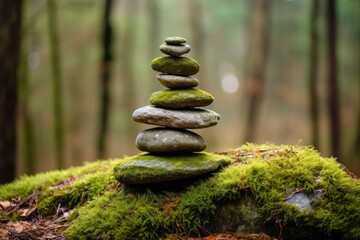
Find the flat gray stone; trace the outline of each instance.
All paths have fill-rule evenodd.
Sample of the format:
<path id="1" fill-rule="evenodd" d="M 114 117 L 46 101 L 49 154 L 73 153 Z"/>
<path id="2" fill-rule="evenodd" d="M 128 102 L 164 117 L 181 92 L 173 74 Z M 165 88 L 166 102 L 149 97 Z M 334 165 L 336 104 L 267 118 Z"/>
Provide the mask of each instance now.
<path id="1" fill-rule="evenodd" d="M 159 80 L 162 85 L 166 87 L 171 89 L 175 89 L 190 88 L 195 87 L 199 85 L 199 81 L 194 77 L 188 76 L 190 77 L 176 75 L 162 74 L 157 74 L 156 77 Z"/>
<path id="2" fill-rule="evenodd" d="M 179 45 L 184 43 L 188 40 L 185 38 L 177 36 L 172 36 L 174 37 L 167 37 L 165 40 L 166 43 L 170 45 Z"/>
<path id="3" fill-rule="evenodd" d="M 220 155 L 203 152 L 199 153 L 164 155 L 142 154 L 126 158 L 118 165 L 114 169 L 114 175 L 116 180 L 122 183 L 129 184 L 145 184 L 158 183 L 192 178 L 216 171 L 227 165 L 231 162 L 230 158 Z"/>
<path id="4" fill-rule="evenodd" d="M 191 46 L 187 44 L 175 45 L 169 45 L 165 43 L 166 44 L 162 44 L 159 48 L 162 53 L 172 56 L 178 57 L 189 52 L 190 52 Z"/>
<path id="5" fill-rule="evenodd" d="M 202 108 L 197 108 L 182 110 L 175 110 L 159 108 L 154 106 L 145 106 L 134 111 L 132 118 L 137 122 L 150 124 L 169 127 L 175 128 L 190 129 L 207 128 L 216 125 L 220 119 L 220 115 L 217 113 L 208 109 Z"/>
<path id="6" fill-rule="evenodd" d="M 199 89 L 195 89 L 191 88 L 192 89 L 180 89 L 172 90 L 170 89 L 162 91 L 158 91 L 153 93 L 150 98 L 150 104 L 154 105 L 158 107 L 173 109 L 182 109 L 196 107 L 203 107 L 208 105 L 213 102 L 214 98 L 211 94 L 205 91 Z"/>
<path id="7" fill-rule="evenodd" d="M 136 145 L 139 150 L 152 153 L 187 153 L 203 151 L 206 147 L 206 143 L 204 139 L 199 135 L 193 132 L 187 130 L 164 128 L 159 127 L 145 130 L 139 133 L 136 139 Z"/>
<path id="8" fill-rule="evenodd" d="M 200 66 L 194 59 L 186 57 L 177 57 L 166 56 L 162 57 L 158 57 L 152 60 L 151 66 L 153 70 L 163 73 L 165 73 L 173 75 L 190 76 L 195 74 L 199 71 L 200 67 Z"/>

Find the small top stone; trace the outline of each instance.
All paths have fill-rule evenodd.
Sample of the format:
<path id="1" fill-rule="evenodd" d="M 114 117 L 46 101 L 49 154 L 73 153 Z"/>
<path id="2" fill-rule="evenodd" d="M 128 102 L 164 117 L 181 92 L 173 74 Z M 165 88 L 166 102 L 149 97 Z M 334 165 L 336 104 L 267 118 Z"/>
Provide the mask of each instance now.
<path id="1" fill-rule="evenodd" d="M 184 43 L 188 40 L 186 38 L 175 36 L 171 37 L 169 37 L 165 39 L 165 42 L 170 45 L 179 45 Z"/>

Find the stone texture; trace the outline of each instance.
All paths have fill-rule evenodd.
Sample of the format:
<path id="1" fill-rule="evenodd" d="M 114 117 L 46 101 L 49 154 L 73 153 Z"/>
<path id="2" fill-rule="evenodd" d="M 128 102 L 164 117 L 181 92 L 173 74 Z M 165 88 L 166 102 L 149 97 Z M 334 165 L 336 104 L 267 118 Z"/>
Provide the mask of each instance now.
<path id="1" fill-rule="evenodd" d="M 291 194 L 289 199 L 285 200 L 285 204 L 289 204 L 294 206 L 298 208 L 299 211 L 303 211 L 309 213 L 313 212 L 313 208 L 323 196 L 324 195 L 321 190 L 315 190 L 315 192 L 308 195 L 302 192 Z M 294 191 L 296 190 L 292 190 L 290 191 Z"/>
<path id="2" fill-rule="evenodd" d="M 175 36 L 171 37 L 167 37 L 165 40 L 166 43 L 170 45 L 179 45 L 184 43 L 188 40 L 186 38 Z"/>
<path id="3" fill-rule="evenodd" d="M 159 48 L 162 53 L 172 56 L 178 57 L 189 52 L 190 52 L 191 46 L 187 44 L 175 45 L 162 44 Z"/>
<path id="4" fill-rule="evenodd" d="M 190 76 L 189 77 L 176 75 L 162 74 L 157 74 L 156 77 L 159 80 L 162 85 L 166 87 L 171 89 L 175 89 L 190 88 L 195 87 L 199 85 L 199 81 L 195 78 Z"/>
<path id="5" fill-rule="evenodd" d="M 155 92 L 151 95 L 150 100 L 150 104 L 154 105 L 158 107 L 173 109 L 185 108 L 200 107 L 206 106 L 212 103 L 214 99 L 212 95 L 205 91 L 198 89 L 182 89 L 180 90 L 167 90 Z"/>
<path id="6" fill-rule="evenodd" d="M 188 76 L 196 74 L 199 71 L 200 67 L 199 65 L 194 59 L 186 57 L 172 57 L 166 56 L 164 57 L 158 57 L 153 60 L 151 64 L 152 69 L 159 72 L 175 75 Z"/>
<path id="7" fill-rule="evenodd" d="M 213 154 L 205 153 L 195 153 L 183 155 L 163 155 L 141 154 L 124 159 L 119 165 L 114 168 L 115 179 L 122 183 L 129 184 L 146 184 L 166 182 L 171 181 L 191 178 L 216 171 L 225 166 L 231 162 L 230 158 L 224 156 Z"/>
<path id="8" fill-rule="evenodd" d="M 164 109 L 153 106 L 145 106 L 134 111 L 132 118 L 137 122 L 169 127 L 175 128 L 192 129 L 205 128 L 213 126 L 217 124 L 220 118 L 220 115 L 213 111 L 203 108 L 197 108 L 182 110 L 178 110 Z"/>
<path id="9" fill-rule="evenodd" d="M 188 153 L 201 151 L 206 148 L 206 143 L 204 139 L 199 135 L 193 132 L 185 130 L 165 128 L 153 128 L 151 129 L 145 130 L 139 133 L 136 139 L 136 144 L 138 149 L 142 151 L 153 153 Z"/>

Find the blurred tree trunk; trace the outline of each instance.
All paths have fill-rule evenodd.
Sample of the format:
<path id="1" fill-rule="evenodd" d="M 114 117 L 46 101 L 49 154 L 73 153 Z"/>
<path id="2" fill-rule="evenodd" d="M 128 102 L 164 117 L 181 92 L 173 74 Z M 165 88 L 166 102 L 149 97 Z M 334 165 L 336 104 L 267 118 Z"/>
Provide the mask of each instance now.
<path id="1" fill-rule="evenodd" d="M 147 11 L 148 21 L 148 34 L 149 38 L 148 42 L 148 46 L 147 48 L 149 52 L 149 64 L 159 53 L 159 49 L 154 46 L 159 46 L 160 42 L 161 43 L 159 39 L 160 35 L 160 27 L 159 29 L 160 21 L 160 13 L 159 4 L 157 0 L 148 0 L 146 1 L 145 2 Z M 155 83 L 151 81 L 149 87 L 151 92 L 158 91 L 158 85 L 154 84 Z M 149 67 L 149 71 L 151 70 L 151 74 L 155 74 Z"/>
<path id="2" fill-rule="evenodd" d="M 126 144 L 129 143 L 126 150 L 131 149 L 134 145 L 135 140 L 137 132 L 136 130 L 137 128 L 134 123 L 131 119 L 132 114 L 135 109 L 136 93 L 135 93 L 134 62 L 134 56 L 136 33 L 137 28 L 136 23 L 137 20 L 136 15 L 138 4 L 138 0 L 133 0 L 129 1 L 126 1 L 125 4 L 127 15 L 123 32 L 122 37 L 121 54 L 122 58 L 121 62 L 122 82 L 123 89 L 122 92 L 122 103 L 124 107 L 125 113 L 125 126 Z"/>
<path id="3" fill-rule="evenodd" d="M 317 28 L 318 22 L 319 4 L 319 0 L 313 0 L 311 5 L 310 24 L 310 51 L 309 58 L 310 56 L 309 63 L 309 90 L 310 108 L 311 130 L 311 134 L 312 136 L 311 141 L 313 145 L 317 148 L 319 147 L 319 120 L 318 113 L 319 111 L 318 106 L 317 83 L 318 61 L 318 39 Z"/>
<path id="4" fill-rule="evenodd" d="M 248 112 L 246 118 L 245 141 L 255 141 L 255 133 L 257 126 L 257 121 L 261 100 L 264 92 L 265 70 L 266 70 L 267 56 L 269 51 L 270 31 L 270 12 L 271 0 L 251 0 L 252 10 L 251 43 L 249 61 L 246 80 L 247 82 L 246 86 L 247 88 L 249 102 L 248 105 Z"/>
<path id="5" fill-rule="evenodd" d="M 327 58 L 328 64 L 327 68 L 328 86 L 328 101 L 330 126 L 331 142 L 331 147 L 332 155 L 337 158 L 341 161 L 340 151 L 341 147 L 340 125 L 339 102 L 339 93 L 337 75 L 337 57 L 336 53 L 337 49 L 336 45 L 337 41 L 337 27 L 336 4 L 336 0 L 327 0 L 326 3 L 326 14 L 327 36 L 328 45 L 327 46 L 327 51 L 328 55 Z"/>
<path id="6" fill-rule="evenodd" d="M 22 120 L 21 129 L 23 133 L 22 137 L 23 143 L 23 150 L 22 155 L 25 160 L 25 171 L 27 174 L 31 174 L 35 173 L 36 164 L 35 159 L 35 137 L 31 115 L 29 111 L 29 101 L 28 70 L 28 51 L 27 44 L 23 35 L 20 58 L 20 69 L 19 73 L 20 77 L 19 82 L 19 116 Z M 23 29 L 22 33 L 24 33 L 24 27 Z"/>
<path id="7" fill-rule="evenodd" d="M 12 181 L 15 177 L 16 163 L 16 138 L 17 108 L 17 86 L 18 82 L 17 77 L 17 70 L 19 58 L 21 21 L 22 13 L 22 0 L 14 0 L 12 1 L 0 1 L 0 57 L 1 61 L 0 68 L 0 184 Z"/>
<path id="8" fill-rule="evenodd" d="M 354 149 L 356 153 L 360 155 L 360 82 L 358 82 L 359 91 L 358 96 L 359 100 L 358 103 L 358 112 L 357 123 L 358 121 L 357 128 L 357 133 L 355 138 L 355 142 Z"/>
<path id="9" fill-rule="evenodd" d="M 354 166 L 352 171 L 359 176 L 360 174 L 360 80 L 358 83 L 359 90 L 358 95 L 359 102 L 358 100 L 357 120 L 357 126 L 354 144 L 353 147 L 353 149 L 348 157 L 349 161 L 352 161 L 352 166 Z"/>
<path id="10" fill-rule="evenodd" d="M 196 77 L 198 78 L 201 84 L 201 88 L 207 89 L 205 76 L 206 70 L 204 68 L 206 65 L 204 61 L 204 52 L 205 40 L 204 27 L 202 23 L 202 8 L 201 1 L 197 0 L 188 0 L 190 23 L 190 27 L 192 39 L 191 45 L 192 47 L 192 52 L 194 57 L 196 61 L 198 61 L 201 66 L 201 70 L 198 72 Z"/>
<path id="11" fill-rule="evenodd" d="M 58 30 L 57 15 L 56 4 L 55 0 L 48 0 L 48 27 L 50 43 L 51 59 L 52 68 L 53 88 L 53 108 L 54 124 L 55 146 L 55 152 L 57 167 L 60 169 L 64 167 L 64 132 L 63 113 L 62 94 L 61 71 L 60 60 L 59 41 Z"/>
<path id="12" fill-rule="evenodd" d="M 111 16 L 111 10 L 113 2 L 112 0 L 106 0 L 104 7 L 103 22 L 102 29 L 103 33 L 102 40 L 102 57 L 100 70 L 101 72 L 101 101 L 100 112 L 101 110 L 100 119 L 100 123 L 98 139 L 98 144 L 97 148 L 98 152 L 98 158 L 104 158 L 106 151 L 106 140 L 108 128 L 109 111 L 110 103 L 110 95 L 109 88 L 111 76 L 111 66 L 113 57 L 112 54 L 112 28 L 110 20 Z"/>
<path id="13" fill-rule="evenodd" d="M 192 55 L 196 61 L 201 65 L 200 70 L 195 76 L 200 82 L 200 88 L 208 91 L 212 91 L 212 84 L 209 83 L 209 79 L 207 76 L 208 71 L 206 68 L 207 64 L 205 54 L 206 38 L 204 28 L 203 15 L 204 1 L 198 0 L 188 0 L 187 2 L 189 10 L 190 26 L 191 40 L 192 38 L 191 44 L 190 42 L 191 48 L 190 55 Z M 202 136 L 207 140 L 208 146 L 216 146 L 218 142 L 218 138 L 214 131 L 205 131 Z"/>

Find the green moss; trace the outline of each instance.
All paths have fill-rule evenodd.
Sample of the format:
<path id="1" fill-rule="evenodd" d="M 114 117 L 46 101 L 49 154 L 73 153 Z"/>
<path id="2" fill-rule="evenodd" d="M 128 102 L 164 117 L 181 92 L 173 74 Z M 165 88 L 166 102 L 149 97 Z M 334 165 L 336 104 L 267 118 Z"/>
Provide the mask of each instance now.
<path id="1" fill-rule="evenodd" d="M 223 156 L 204 152 L 199 153 L 168 155 L 155 155 L 147 153 L 140 154 L 132 157 L 126 158 L 116 167 L 114 171 L 116 179 L 120 182 L 131 184 L 144 184 L 170 181 L 194 177 L 215 171 L 231 162 L 231 159 Z"/>
<path id="2" fill-rule="evenodd" d="M 121 189 L 120 191 L 111 190 L 104 195 L 96 199 L 77 211 L 79 216 L 71 227 L 67 229 L 66 234 L 69 239 L 94 239 L 101 236 L 101 239 L 157 239 L 165 232 L 171 229 L 167 224 L 172 222 L 167 214 L 158 207 L 159 196 L 150 191 L 146 191 L 139 193 L 134 191 Z"/>
<path id="3" fill-rule="evenodd" d="M 49 172 L 41 173 L 31 176 L 22 176 L 17 180 L 13 182 L 6 184 L 0 186 L 0 199 L 8 200 L 14 196 L 25 197 L 29 195 L 34 191 L 41 191 L 51 186 L 58 184 L 59 182 L 74 176 L 79 176 L 83 174 L 96 171 L 100 167 L 105 164 L 109 164 L 102 161 L 87 163 L 83 166 L 79 167 L 75 167 L 64 170 L 58 170 Z"/>
<path id="4" fill-rule="evenodd" d="M 189 76 L 196 74 L 199 70 L 200 66 L 194 59 L 186 57 L 158 57 L 153 60 L 151 64 L 152 69 L 159 72 L 176 75 Z"/>
<path id="5" fill-rule="evenodd" d="M 111 184 L 116 183 L 113 174 L 113 167 L 115 162 L 111 162 L 103 165 L 103 169 L 100 168 L 93 172 L 85 173 L 80 177 L 72 183 L 59 188 L 49 188 L 42 193 L 41 199 L 39 203 L 38 209 L 42 215 L 46 215 L 53 214 L 56 210 L 59 205 L 67 207 L 73 209 L 78 203 L 83 204 L 94 197 L 99 195 Z"/>
<path id="6" fill-rule="evenodd" d="M 283 239 L 360 239 L 360 229 L 358 222 L 360 215 L 360 181 L 348 175 L 334 159 L 321 157 L 319 153 L 310 147 L 290 146 L 258 145 L 247 144 L 238 149 L 226 151 L 222 153 L 235 159 L 229 166 L 207 178 L 179 187 L 174 186 L 162 188 L 152 186 L 136 187 L 126 187 L 118 184 L 112 177 L 113 167 L 123 160 L 100 162 L 86 169 L 78 168 L 71 169 L 78 174 L 67 172 L 47 173 L 51 180 L 41 177 L 42 181 L 36 176 L 23 178 L 15 183 L 0 187 L 0 199 L 10 198 L 19 194 L 20 186 L 29 183 L 35 189 L 47 189 L 43 185 L 54 186 L 60 179 L 60 174 L 66 177 L 78 175 L 82 177 L 61 190 L 52 189 L 52 194 L 58 194 L 68 201 L 73 196 L 76 211 L 72 214 L 71 225 L 65 232 L 68 239 L 155 239 L 166 237 L 167 234 L 184 233 L 201 236 L 216 229 L 214 219 L 218 217 L 224 220 L 219 211 L 226 206 L 244 215 L 247 220 L 234 227 L 241 228 L 244 222 L 252 222 L 251 213 L 259 214 L 262 221 L 255 221 L 255 225 L 248 224 L 251 229 L 260 229 L 266 232 L 269 228 L 263 228 L 262 224 L 272 228 L 268 233 L 277 237 L 281 232 Z M 297 190 L 309 195 L 320 189 L 324 195 L 310 212 L 302 211 L 284 201 Z M 246 198 L 255 200 L 250 215 L 244 202 Z M 85 196 L 86 201 L 81 201 L 81 196 L 85 190 L 89 192 Z M 50 195 L 47 193 L 48 201 L 47 206 L 51 205 Z M 27 189 L 28 195 L 32 191 Z M 34 183 L 28 182 L 34 179 Z M 11 196 L 12 186 L 14 190 Z"/>
<path id="7" fill-rule="evenodd" d="M 178 90 L 167 90 L 155 92 L 151 95 L 150 100 L 150 104 L 160 107 L 169 108 L 182 108 L 197 107 L 201 107 L 206 106 L 212 103 L 214 99 L 212 95 L 209 93 L 199 89 L 180 89 Z"/>
<path id="8" fill-rule="evenodd" d="M 118 164 L 118 161 L 114 160 L 112 161 L 99 161 L 91 163 L 87 163 L 81 167 L 76 167 L 65 170 L 42 173 L 32 176 L 24 176 L 14 182 L 0 186 L 0 200 L 9 200 L 15 196 L 24 198 L 35 192 L 39 192 L 39 197 L 38 210 L 40 214 L 45 215 L 53 214 L 59 205 L 74 208 L 79 202 L 83 203 L 95 196 L 100 194 L 110 183 L 114 183 L 115 181 L 112 173 L 114 164 Z"/>

